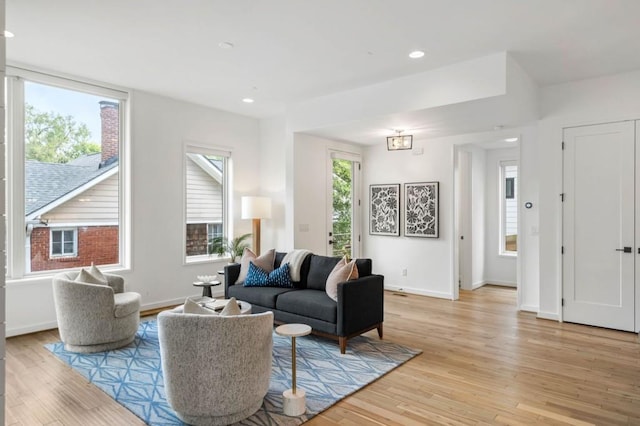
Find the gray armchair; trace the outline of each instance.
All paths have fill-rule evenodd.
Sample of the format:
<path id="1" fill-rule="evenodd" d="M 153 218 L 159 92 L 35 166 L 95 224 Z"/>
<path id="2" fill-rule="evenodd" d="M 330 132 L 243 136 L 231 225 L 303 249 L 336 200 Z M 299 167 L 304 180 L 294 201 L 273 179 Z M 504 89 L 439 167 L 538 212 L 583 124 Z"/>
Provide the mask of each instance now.
<path id="1" fill-rule="evenodd" d="M 53 277 L 54 300 L 59 331 L 61 339 L 68 351 L 85 353 L 105 351 L 125 346 L 133 341 L 139 324 L 141 295 L 134 292 L 124 292 L 124 279 L 118 275 L 104 274 L 107 279 L 108 285 L 91 284 L 75 282 L 78 272 L 63 272 Z"/>
<path id="2" fill-rule="evenodd" d="M 228 316 L 189 314 L 183 314 L 179 308 L 158 314 L 158 333 L 166 396 L 168 402 L 182 421 L 194 425 L 225 425 L 239 421 L 255 413 L 261 406 L 269 387 L 271 372 L 273 337 L 273 314 L 269 312 L 251 315 Z"/>

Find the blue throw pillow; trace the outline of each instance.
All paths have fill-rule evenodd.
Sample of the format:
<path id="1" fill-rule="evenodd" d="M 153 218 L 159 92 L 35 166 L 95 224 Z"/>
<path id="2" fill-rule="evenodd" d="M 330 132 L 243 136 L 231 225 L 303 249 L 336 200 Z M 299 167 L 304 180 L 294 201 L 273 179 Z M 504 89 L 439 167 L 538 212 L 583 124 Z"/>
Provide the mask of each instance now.
<path id="1" fill-rule="evenodd" d="M 264 287 L 268 286 L 273 287 L 283 287 L 288 288 L 292 287 L 289 275 L 289 264 L 287 263 L 276 269 L 270 273 L 268 273 L 251 262 L 250 261 L 246 279 L 243 285 L 246 287 Z"/>
<path id="2" fill-rule="evenodd" d="M 256 265 L 252 262 L 250 262 L 246 278 L 245 278 L 243 286 L 248 287 L 262 287 L 267 286 L 268 273 Z"/>
<path id="3" fill-rule="evenodd" d="M 276 287 L 280 287 L 289 288 L 293 287 L 292 283 L 290 279 L 289 263 L 285 263 L 285 264 L 276 269 L 269 274 L 267 280 L 269 286 Z"/>

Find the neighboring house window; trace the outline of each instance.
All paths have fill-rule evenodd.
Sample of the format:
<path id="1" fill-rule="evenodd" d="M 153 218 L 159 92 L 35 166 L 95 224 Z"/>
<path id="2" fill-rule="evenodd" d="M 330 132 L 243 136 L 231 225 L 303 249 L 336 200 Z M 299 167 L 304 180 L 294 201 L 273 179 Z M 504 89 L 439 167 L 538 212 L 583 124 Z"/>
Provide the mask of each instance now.
<path id="1" fill-rule="evenodd" d="M 518 237 L 518 213 L 517 186 L 518 166 L 516 161 L 500 161 L 500 173 L 499 171 L 501 193 L 499 206 L 501 214 L 500 223 L 500 244 L 499 253 L 502 255 L 517 255 Z"/>
<path id="2" fill-rule="evenodd" d="M 123 195 L 128 184 L 122 165 L 127 161 L 125 157 L 128 99 L 128 92 L 25 70 L 7 68 L 7 125 L 9 165 L 8 175 L 12 181 L 9 204 L 9 276 L 15 279 L 30 273 L 84 267 L 92 264 L 128 266 L 128 259 L 122 259 L 128 237 L 124 228 L 128 205 Z"/>
<path id="3" fill-rule="evenodd" d="M 77 229 L 51 229 L 50 236 L 50 253 L 51 257 L 60 256 L 76 256 L 77 252 Z"/>
<path id="4" fill-rule="evenodd" d="M 187 262 L 210 260 L 209 251 L 210 243 L 214 237 L 225 237 L 228 224 L 226 219 L 228 206 L 227 200 L 228 167 L 230 156 L 228 152 L 187 145 L 185 154 L 185 258 Z"/>

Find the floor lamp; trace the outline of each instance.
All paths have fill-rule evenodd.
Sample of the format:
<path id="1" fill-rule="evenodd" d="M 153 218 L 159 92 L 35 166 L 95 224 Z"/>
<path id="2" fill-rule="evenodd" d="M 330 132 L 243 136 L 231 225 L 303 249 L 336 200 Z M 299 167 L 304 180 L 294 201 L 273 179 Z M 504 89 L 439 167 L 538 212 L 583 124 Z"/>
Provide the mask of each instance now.
<path id="1" fill-rule="evenodd" d="M 253 249 L 256 255 L 260 255 L 260 223 L 261 219 L 271 218 L 271 199 L 267 197 L 249 196 L 243 196 L 241 199 L 241 207 L 242 219 L 252 219 L 253 231 Z"/>

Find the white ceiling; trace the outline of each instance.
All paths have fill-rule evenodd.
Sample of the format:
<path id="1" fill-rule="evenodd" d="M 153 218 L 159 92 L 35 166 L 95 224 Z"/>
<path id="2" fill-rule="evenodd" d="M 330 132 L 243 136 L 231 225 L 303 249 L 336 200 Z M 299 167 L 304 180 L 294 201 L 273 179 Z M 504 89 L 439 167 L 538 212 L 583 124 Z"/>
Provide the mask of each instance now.
<path id="1" fill-rule="evenodd" d="M 7 56 L 9 63 L 20 63 L 142 90 L 258 118 L 281 114 L 287 105 L 310 98 L 367 85 L 507 50 L 540 86 L 640 69 L 640 0 L 316 0 L 185 0 L 6 0 L 6 27 L 17 36 L 7 41 Z M 377 123 L 357 123 L 327 132 L 333 137 L 367 143 L 364 135 L 389 124 L 389 120 Z M 415 114 L 410 118 L 416 128 L 434 126 Z M 448 129 L 445 133 L 479 130 L 464 120 L 459 129 Z M 414 61 L 406 55 L 415 48 L 426 51 L 425 57 Z M 234 49 L 219 49 L 219 42 L 234 43 Z M 243 104 L 243 97 L 255 98 L 255 104 Z"/>

